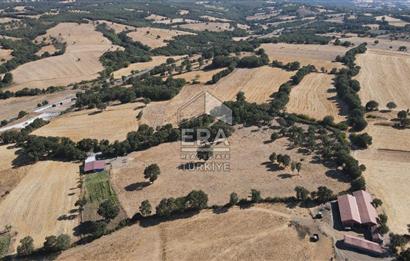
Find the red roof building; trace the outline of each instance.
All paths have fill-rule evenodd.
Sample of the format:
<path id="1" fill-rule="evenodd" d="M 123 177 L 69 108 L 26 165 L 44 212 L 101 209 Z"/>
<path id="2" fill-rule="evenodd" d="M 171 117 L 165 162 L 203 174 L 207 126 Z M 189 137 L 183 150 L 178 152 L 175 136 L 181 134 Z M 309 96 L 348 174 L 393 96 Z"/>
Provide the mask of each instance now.
<path id="1" fill-rule="evenodd" d="M 105 168 L 105 161 L 101 160 L 95 160 L 97 161 L 87 162 L 84 165 L 84 171 L 85 173 L 92 172 L 99 172 L 104 170 Z"/>
<path id="2" fill-rule="evenodd" d="M 345 226 L 351 226 L 355 224 L 361 224 L 361 220 L 357 203 L 355 197 L 349 194 L 344 194 L 346 195 L 338 196 L 337 200 L 339 208 L 340 215 L 342 223 Z"/>
<path id="3" fill-rule="evenodd" d="M 343 195 L 338 197 L 337 200 L 339 208 L 339 211 L 342 223 L 345 226 L 351 226 L 355 224 L 370 225 L 377 225 L 377 214 L 376 210 L 371 203 L 372 199 L 371 195 L 367 192 L 363 190 L 353 192 L 353 196 L 349 194 Z"/>
<path id="4" fill-rule="evenodd" d="M 379 255 L 383 255 L 386 251 L 380 245 L 374 242 L 366 240 L 362 238 L 355 237 L 347 235 L 345 235 L 344 238 L 344 243 L 348 246 L 373 254 Z"/>
<path id="5" fill-rule="evenodd" d="M 376 225 L 377 223 L 377 212 L 373 205 L 371 204 L 372 200 L 372 199 L 371 195 L 367 192 L 363 190 L 359 190 L 361 191 L 357 191 L 353 192 L 353 195 L 356 199 L 359 211 L 362 224 L 371 225 Z"/>

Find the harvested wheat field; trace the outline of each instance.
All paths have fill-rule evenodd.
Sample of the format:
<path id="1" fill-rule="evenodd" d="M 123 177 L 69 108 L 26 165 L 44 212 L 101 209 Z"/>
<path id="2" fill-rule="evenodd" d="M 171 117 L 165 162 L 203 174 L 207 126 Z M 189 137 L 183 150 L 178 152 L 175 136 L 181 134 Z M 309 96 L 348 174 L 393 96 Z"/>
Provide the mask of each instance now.
<path id="1" fill-rule="evenodd" d="M 288 44 L 283 43 L 275 44 L 270 44 L 262 44 L 261 48 L 265 49 L 266 52 L 271 60 L 277 60 L 286 63 L 295 61 L 299 61 L 303 65 L 313 64 L 319 71 L 323 66 L 326 70 L 330 70 L 333 68 L 340 68 L 344 66 L 340 63 L 333 62 L 337 55 L 343 55 L 348 49 L 339 46 L 327 45 L 318 45 Z"/>
<path id="2" fill-rule="evenodd" d="M 114 77 L 114 78 L 118 79 L 122 77 L 122 76 L 126 76 L 130 75 L 134 71 L 141 71 L 153 68 L 154 67 L 162 64 L 165 63 L 168 58 L 172 58 L 176 60 L 177 60 L 183 57 L 181 56 L 175 56 L 171 57 L 163 56 L 152 56 L 152 60 L 148 62 L 138 63 L 133 63 L 128 66 L 129 67 L 119 69 L 113 73 Z"/>
<path id="3" fill-rule="evenodd" d="M 345 120 L 343 108 L 342 109 L 341 102 L 337 98 L 336 91 L 333 85 L 333 76 L 328 74 L 320 73 L 312 73 L 307 75 L 298 86 L 294 87 L 290 95 L 290 100 L 286 107 L 288 112 L 300 114 L 304 114 L 310 117 L 320 120 L 329 115 L 334 117 L 336 122 L 339 122 Z"/>
<path id="4" fill-rule="evenodd" d="M 160 47 L 166 46 L 168 41 L 172 40 L 174 37 L 184 35 L 193 35 L 193 33 L 185 32 L 183 31 L 166 29 L 149 27 L 142 27 L 140 28 L 136 28 L 135 31 L 128 33 L 128 36 L 132 38 L 134 41 L 138 41 L 154 49 Z"/>
<path id="5" fill-rule="evenodd" d="M 368 150 L 360 151 L 355 152 L 355 157 L 368 168 L 365 173 L 366 181 L 371 192 L 383 200 L 383 208 L 389 217 L 388 224 L 391 230 L 396 233 L 406 233 L 409 221 L 410 211 L 408 185 L 410 182 L 410 174 L 408 170 L 410 167 L 410 130 L 398 130 L 388 126 L 376 125 L 372 122 L 366 130 L 373 138 L 373 143 Z"/>
<path id="6" fill-rule="evenodd" d="M 101 20 L 96 20 L 98 21 L 93 21 L 94 26 L 95 25 L 102 24 L 106 24 L 107 26 L 108 27 L 112 29 L 117 33 L 123 32 L 124 31 L 133 30 L 136 28 L 133 26 L 128 25 L 112 22 L 113 21 Z"/>
<path id="7" fill-rule="evenodd" d="M 168 123 L 177 124 L 177 113 L 178 109 L 201 92 L 207 90 L 218 99 L 222 101 L 234 100 L 239 92 L 243 91 L 248 101 L 260 103 L 266 102 L 270 100 L 270 95 L 277 91 L 282 83 L 287 82 L 294 73 L 275 68 L 267 66 L 251 69 L 237 69 L 214 85 L 185 85 L 179 94 L 169 101 L 157 102 L 150 103 L 144 110 L 144 114 L 142 118 L 142 122 L 152 126 L 162 125 Z M 189 107 L 191 111 L 197 109 Z"/>
<path id="8" fill-rule="evenodd" d="M 140 110 L 137 108 L 143 105 L 140 103 L 127 103 L 129 104 L 110 106 L 102 112 L 96 109 L 78 111 L 65 114 L 57 118 L 45 126 L 33 132 L 33 134 L 41 136 L 47 136 L 68 137 L 75 141 L 78 141 L 85 138 L 99 139 L 106 139 L 110 141 L 120 140 L 124 140 L 128 132 L 136 130 L 138 127 L 138 121 L 136 118 Z"/>
<path id="9" fill-rule="evenodd" d="M 408 83 L 410 82 L 410 55 L 408 54 L 385 51 L 369 50 L 364 54 L 357 56 L 357 62 L 361 67 L 360 73 L 356 78 L 361 84 L 361 88 L 359 95 L 364 104 L 370 100 L 376 100 L 383 108 L 389 101 L 394 101 L 397 105 L 399 109 L 407 109 L 410 105 L 410 95 Z"/>
<path id="10" fill-rule="evenodd" d="M 57 50 L 54 45 L 50 44 L 48 45 L 46 45 L 41 48 L 36 54 L 36 55 L 40 56 L 47 52 L 48 53 L 51 55 L 53 55 Z"/>
<path id="11" fill-rule="evenodd" d="M 314 244 L 309 242 L 307 233 L 297 231 L 296 227 L 290 224 L 294 212 L 300 209 L 290 211 L 281 206 L 258 205 L 247 209 L 232 208 L 228 212 L 217 214 L 207 211 L 203 211 L 199 214 L 194 216 L 177 220 L 166 222 L 153 226 L 138 224 L 121 230 L 97 240 L 87 245 L 74 248 L 62 253 L 57 260 L 99 260 L 103 259 L 118 260 L 132 260 L 141 257 L 145 260 L 329 260 L 333 255 L 332 243 L 329 237 L 322 235 L 321 240 Z M 294 215 L 302 215 L 298 213 Z"/>
<path id="12" fill-rule="evenodd" d="M 218 32 L 229 31 L 233 30 L 229 23 L 223 22 L 205 22 L 201 23 L 195 23 L 178 25 L 177 27 L 188 29 L 196 31 L 205 31 Z"/>
<path id="13" fill-rule="evenodd" d="M 92 24 L 62 23 L 48 30 L 47 35 L 60 39 L 61 42 L 67 42 L 67 47 L 66 51 L 63 55 L 46 58 L 24 64 L 12 71 L 14 78 L 14 83 L 10 89 L 14 91 L 27 87 L 36 88 L 45 88 L 51 86 L 63 86 L 85 80 L 91 80 L 98 77 L 98 73 L 104 69 L 99 60 L 100 56 L 108 50 L 116 48 L 101 33 L 97 32 Z"/>
<path id="14" fill-rule="evenodd" d="M 389 25 L 399 27 L 404 27 L 409 23 L 400 19 L 395 18 L 390 16 L 378 16 L 376 17 L 375 17 L 377 21 L 382 21 L 384 17 L 384 19 L 387 23 L 388 22 Z"/>
<path id="15" fill-rule="evenodd" d="M 1 154 L 0 161 L 0 202 L 6 198 L 10 191 L 12 191 L 26 174 L 28 167 L 13 168 L 13 161 L 17 158 L 16 151 L 18 150 L 11 145 L 4 145 L 0 147 L 0 156 Z"/>
<path id="16" fill-rule="evenodd" d="M 325 185 L 336 193 L 348 188 L 350 184 L 342 182 L 333 177 L 343 178 L 342 174 L 331 171 L 322 165 L 309 163 L 312 159 L 311 156 L 306 156 L 299 154 L 294 150 L 287 150 L 288 140 L 280 139 L 273 143 L 265 143 L 270 139 L 271 130 L 264 130 L 253 128 L 236 128 L 235 132 L 229 139 L 229 149 L 230 159 L 221 162 L 228 162 L 230 171 L 223 169 L 215 169 L 208 171 L 196 168 L 191 170 L 184 170 L 180 168 L 182 164 L 190 162 L 181 158 L 181 146 L 180 142 L 163 144 L 144 151 L 131 153 L 128 157 L 125 164 L 121 158 L 112 164 L 112 182 L 121 203 L 128 216 L 134 216 L 143 200 L 149 200 L 152 205 L 157 205 L 162 198 L 183 196 L 193 190 L 202 190 L 208 194 L 209 200 L 209 205 L 217 204 L 222 205 L 228 202 L 230 192 L 237 192 L 240 198 L 248 197 L 251 189 L 260 190 L 263 196 L 289 196 L 294 195 L 294 186 L 301 185 L 311 191 L 316 190 L 318 186 Z M 302 159 L 303 166 L 299 176 L 288 169 L 275 171 L 267 163 L 269 156 L 273 151 L 277 153 L 285 153 L 291 156 L 292 160 L 298 161 Z M 152 185 L 146 186 L 143 173 L 145 167 L 153 163 L 158 164 L 161 169 L 161 175 Z M 217 164 L 221 160 L 210 160 Z"/>
<path id="17" fill-rule="evenodd" d="M 399 46 L 406 46 L 410 51 L 410 43 L 409 41 L 397 40 L 392 40 L 384 38 L 380 38 L 358 37 L 350 37 L 348 38 L 343 38 L 340 40 L 345 41 L 349 41 L 355 44 L 355 45 L 359 45 L 366 42 L 368 45 L 367 44 L 368 49 L 373 50 L 373 49 L 377 50 L 381 50 L 398 51 Z M 377 39 L 378 43 L 374 43 Z"/>
<path id="18" fill-rule="evenodd" d="M 33 236 L 35 248 L 42 246 L 45 237 L 51 235 L 58 235 L 62 233 L 66 233 L 72 235 L 74 227 L 78 225 L 78 214 L 70 210 L 75 209 L 74 204 L 79 197 L 80 191 L 77 187 L 79 179 L 79 168 L 78 164 L 47 161 L 39 162 L 34 165 L 30 166 L 27 174 L 21 181 L 0 204 L 0 224 L 10 224 L 18 233 L 16 242 L 28 235 Z M 59 219 L 62 215 L 71 216 L 71 218 Z"/>
<path id="19" fill-rule="evenodd" d="M 200 70 L 188 72 L 181 74 L 174 75 L 174 78 L 179 78 L 184 79 L 188 82 L 190 82 L 194 81 L 198 83 L 205 83 L 211 80 L 212 80 L 212 76 L 221 71 L 225 69 L 226 68 L 220 68 L 218 69 L 206 71 Z"/>

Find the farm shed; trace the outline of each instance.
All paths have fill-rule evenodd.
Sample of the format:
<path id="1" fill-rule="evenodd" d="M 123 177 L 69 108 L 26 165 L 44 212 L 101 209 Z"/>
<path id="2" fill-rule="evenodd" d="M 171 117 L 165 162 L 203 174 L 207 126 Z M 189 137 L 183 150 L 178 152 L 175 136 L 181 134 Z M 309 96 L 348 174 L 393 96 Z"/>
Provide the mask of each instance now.
<path id="1" fill-rule="evenodd" d="M 345 245 L 371 254 L 379 255 L 379 256 L 384 254 L 386 252 L 385 251 L 382 247 L 382 246 L 377 243 L 370 241 L 366 240 L 362 238 L 346 235 L 344 237 L 344 241 L 343 241 Z"/>
<path id="2" fill-rule="evenodd" d="M 85 162 L 84 165 L 84 173 L 99 172 L 103 171 L 105 168 L 105 161 L 101 160 L 95 160 L 97 161 Z"/>

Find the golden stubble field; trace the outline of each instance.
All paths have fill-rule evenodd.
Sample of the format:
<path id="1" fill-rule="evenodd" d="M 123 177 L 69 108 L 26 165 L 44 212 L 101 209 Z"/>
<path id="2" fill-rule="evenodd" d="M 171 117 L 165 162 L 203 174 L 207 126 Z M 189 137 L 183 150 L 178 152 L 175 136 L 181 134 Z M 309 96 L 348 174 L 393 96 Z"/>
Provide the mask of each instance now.
<path id="1" fill-rule="evenodd" d="M 302 114 L 304 114 L 310 117 L 320 120 L 329 115 L 334 117 L 335 121 L 338 122 L 345 120 L 344 114 L 346 113 L 341 105 L 341 101 L 337 99 L 336 91 L 333 85 L 333 75 L 321 73 L 312 73 L 305 76 L 301 83 L 292 89 L 289 102 L 286 107 L 288 112 Z"/>
<path id="2" fill-rule="evenodd" d="M 192 85 L 185 85 L 178 95 L 168 101 L 150 103 L 144 110 L 144 114 L 141 122 L 153 126 L 162 125 L 166 123 L 177 124 L 177 113 L 179 108 L 184 105 L 194 97 L 205 90 L 206 90 L 218 99 L 222 101 L 234 100 L 239 92 L 243 91 L 248 101 L 252 102 L 263 103 L 269 101 L 271 95 L 278 90 L 281 84 L 287 82 L 294 73 L 275 68 L 267 66 L 251 69 L 237 69 L 227 76 L 221 79 L 218 83 L 211 85 L 204 85 L 200 84 Z M 196 110 L 190 107 L 189 110 Z"/>
<path id="3" fill-rule="evenodd" d="M 200 189 L 208 194 L 210 205 L 216 204 L 221 205 L 228 203 L 230 192 L 236 192 L 242 198 L 248 198 L 251 189 L 256 189 L 261 191 L 262 196 L 293 196 L 295 186 L 301 185 L 312 191 L 324 184 L 336 193 L 349 188 L 350 184 L 339 181 L 332 176 L 336 175 L 321 164 L 311 163 L 313 157 L 299 154 L 294 150 L 287 150 L 288 143 L 287 139 L 279 139 L 273 143 L 269 143 L 271 129 L 264 130 L 253 128 L 237 128 L 233 135 L 229 139 L 229 152 L 230 158 L 225 161 L 217 160 L 213 162 L 228 162 L 230 171 L 225 169 L 205 171 L 199 169 L 189 170 L 180 169 L 180 165 L 191 161 L 181 158 L 181 146 L 179 142 L 163 144 L 144 151 L 131 153 L 124 164 L 122 158 L 112 163 L 112 183 L 122 205 L 128 216 L 132 216 L 137 212 L 141 202 L 148 199 L 154 207 L 162 198 L 183 196 L 194 190 Z M 300 175 L 293 173 L 289 169 L 273 171 L 267 163 L 272 152 L 287 154 L 295 161 L 302 160 L 302 168 Z M 154 163 L 158 164 L 161 170 L 161 175 L 153 184 L 145 187 L 141 185 L 145 182 L 143 172 L 145 167 Z"/>
<path id="4" fill-rule="evenodd" d="M 294 226 L 289 226 L 294 216 L 303 216 L 308 214 L 300 209 L 289 210 L 280 205 L 259 205 L 246 209 L 232 208 L 228 212 L 217 214 L 208 211 L 203 211 L 198 215 L 192 217 L 166 222 L 153 226 L 145 226 L 137 224 L 123 229 L 108 236 L 103 237 L 87 245 L 74 248 L 62 253 L 57 260 L 99 260 L 103 259 L 118 260 L 133 260 L 141 257 L 145 260 L 328 260 L 334 256 L 331 239 L 325 235 L 321 235 L 321 240 L 316 243 L 309 242 L 308 236 L 298 232 Z"/>
<path id="5" fill-rule="evenodd" d="M 343 47 L 331 45 L 317 45 L 311 44 L 307 45 L 299 44 L 290 44 L 282 43 L 274 44 L 270 43 L 268 44 L 262 44 L 261 48 L 265 49 L 271 61 L 276 60 L 286 63 L 295 61 L 299 61 L 302 65 L 306 65 L 310 64 L 315 66 L 319 71 L 323 67 L 329 71 L 333 68 L 341 68 L 344 66 L 340 63 L 333 62 L 337 55 L 343 55 L 348 49 Z"/>
<path id="6" fill-rule="evenodd" d="M 79 179 L 79 164 L 48 161 L 44 161 L 35 164 L 28 167 L 26 175 L 10 193 L 0 204 L 0 224 L 7 225 L 11 225 L 13 230 L 18 232 L 15 243 L 24 237 L 30 235 L 34 240 L 35 247 L 41 247 L 46 236 L 57 235 L 64 233 L 73 236 L 73 228 L 78 225 L 78 212 L 72 212 L 72 210 L 77 208 L 73 205 L 78 199 L 81 190 L 77 187 Z M 71 216 L 73 218 L 58 220 L 62 215 Z"/>
<path id="7" fill-rule="evenodd" d="M 410 54 L 387 51 L 375 50 L 369 50 L 364 54 L 357 56 L 357 64 L 361 66 L 360 72 L 356 78 L 361 84 L 361 88 L 359 95 L 364 104 L 370 100 L 374 100 L 378 102 L 383 109 L 389 101 L 394 101 L 397 105 L 399 109 L 407 109 L 410 105 L 410 93 L 408 84 L 410 81 Z"/>
<path id="8" fill-rule="evenodd" d="M 5 199 L 10 191 L 12 191 L 25 176 L 29 167 L 25 166 L 24 167 L 14 168 L 13 164 L 13 160 L 17 157 L 16 153 L 17 149 L 10 145 L 2 145 L 0 148 L 0 156 L 1 154 L 0 161 L 0 203 Z"/>
<path id="9" fill-rule="evenodd" d="M 118 79 L 122 77 L 122 76 L 126 76 L 130 75 L 134 71 L 141 71 L 149 69 L 162 64 L 165 63 L 168 58 L 172 58 L 176 60 L 177 60 L 183 57 L 184 56 L 174 56 L 170 57 L 166 56 L 152 56 L 152 60 L 148 62 L 138 63 L 133 63 L 128 66 L 129 67 L 122 68 L 114 72 L 113 73 L 114 78 Z"/>
<path id="10" fill-rule="evenodd" d="M 77 111 L 65 114 L 52 121 L 47 125 L 33 132 L 33 134 L 41 136 L 49 136 L 68 137 L 75 141 L 78 141 L 85 138 L 99 139 L 106 139 L 110 141 L 120 140 L 124 140 L 128 132 L 137 130 L 139 124 L 136 117 L 140 111 L 139 107 L 143 105 L 142 103 L 129 103 L 127 104 L 110 106 L 102 112 L 95 109 Z"/>
<path id="11" fill-rule="evenodd" d="M 12 71 L 14 78 L 14 83 L 10 89 L 14 91 L 19 90 L 25 87 L 38 88 L 46 88 L 50 86 L 64 86 L 73 83 L 94 79 L 98 77 L 98 73 L 104 69 L 99 60 L 100 56 L 105 52 L 109 50 L 113 50 L 119 48 L 112 45 L 110 41 L 104 37 L 101 33 L 97 32 L 92 24 L 62 23 L 48 30 L 46 36 L 40 36 L 40 38 L 52 36 L 67 44 L 66 52 L 62 55 L 42 59 L 24 64 Z"/>
<path id="12" fill-rule="evenodd" d="M 383 201 L 383 208 L 389 217 L 388 224 L 391 230 L 396 233 L 406 233 L 410 214 L 410 206 L 408 203 L 410 200 L 410 195 L 408 192 L 408 185 L 410 182 L 410 175 L 409 171 L 410 165 L 410 130 L 399 130 L 389 126 L 379 125 L 387 121 L 382 120 L 371 120 L 369 125 L 366 130 L 373 138 L 373 143 L 368 150 L 361 151 L 357 151 L 353 154 L 360 162 L 366 165 L 367 169 L 364 173 L 369 190 Z"/>

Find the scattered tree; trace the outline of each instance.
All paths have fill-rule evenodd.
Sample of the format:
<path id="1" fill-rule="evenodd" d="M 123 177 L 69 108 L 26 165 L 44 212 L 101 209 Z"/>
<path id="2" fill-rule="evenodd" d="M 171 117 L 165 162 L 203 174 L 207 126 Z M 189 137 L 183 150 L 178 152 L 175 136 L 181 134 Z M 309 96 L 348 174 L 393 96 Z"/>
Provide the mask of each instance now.
<path id="1" fill-rule="evenodd" d="M 145 168 L 144 173 L 144 178 L 149 180 L 152 183 L 157 179 L 160 174 L 160 169 L 158 165 L 156 164 L 152 164 Z"/>
<path id="2" fill-rule="evenodd" d="M 99 207 L 97 211 L 97 213 L 101 216 L 107 221 L 109 221 L 113 219 L 118 215 L 120 210 L 116 203 L 112 200 L 107 200 L 103 202 L 102 202 Z"/>
<path id="3" fill-rule="evenodd" d="M 20 244 L 17 248 L 17 255 L 20 256 L 27 256 L 33 253 L 34 249 L 33 240 L 33 238 L 29 236 L 27 236 L 20 240 Z"/>
<path id="4" fill-rule="evenodd" d="M 233 192 L 230 194 L 230 198 L 229 205 L 232 206 L 236 205 L 239 201 L 239 197 L 238 197 L 237 193 Z"/>
<path id="5" fill-rule="evenodd" d="M 152 210 L 152 208 L 150 202 L 147 200 L 143 200 L 145 201 L 142 201 L 140 206 L 139 208 L 140 214 L 144 217 L 149 216 L 151 214 Z"/>

